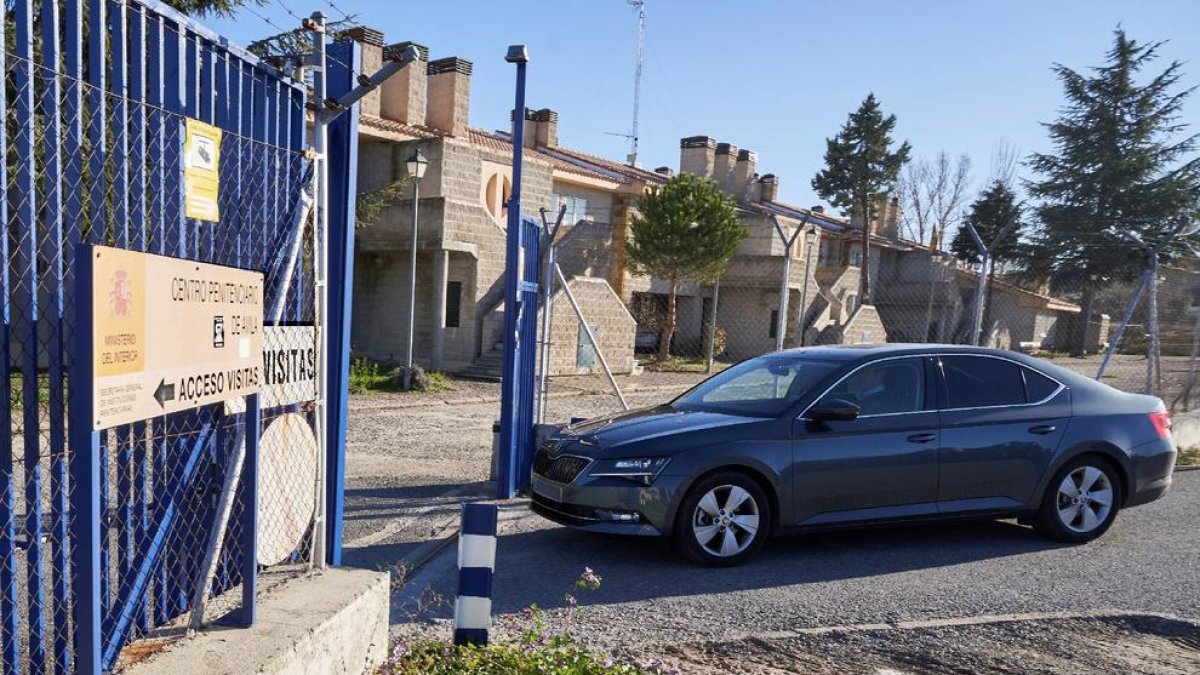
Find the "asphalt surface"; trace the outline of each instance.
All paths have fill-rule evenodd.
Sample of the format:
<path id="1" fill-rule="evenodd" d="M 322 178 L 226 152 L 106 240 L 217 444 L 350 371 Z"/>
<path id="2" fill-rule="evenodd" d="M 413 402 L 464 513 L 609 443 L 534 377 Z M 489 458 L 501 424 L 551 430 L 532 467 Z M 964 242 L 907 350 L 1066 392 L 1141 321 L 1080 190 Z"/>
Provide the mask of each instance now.
<path id="1" fill-rule="evenodd" d="M 1174 488 L 1162 500 L 1120 513 L 1112 529 L 1101 539 L 1080 547 L 1051 542 L 1010 521 L 975 521 L 799 536 L 773 540 L 757 558 L 736 569 L 705 569 L 685 563 L 663 543 L 584 534 L 551 524 L 512 504 L 503 510 L 494 588 L 494 613 L 511 613 L 533 604 L 548 610 L 551 620 L 578 632 L 601 648 L 619 650 L 651 642 L 717 642 L 755 638 L 820 626 L 881 623 L 1029 612 L 1145 611 L 1200 618 L 1200 530 L 1195 526 L 1200 504 L 1200 471 L 1178 472 Z M 430 598 L 453 598 L 455 575 L 453 547 L 410 578 L 393 599 L 394 632 L 400 635 L 433 632 L 444 638 L 450 605 Z M 586 566 L 602 577 L 600 590 L 579 595 L 582 612 L 567 611 L 564 594 Z"/>

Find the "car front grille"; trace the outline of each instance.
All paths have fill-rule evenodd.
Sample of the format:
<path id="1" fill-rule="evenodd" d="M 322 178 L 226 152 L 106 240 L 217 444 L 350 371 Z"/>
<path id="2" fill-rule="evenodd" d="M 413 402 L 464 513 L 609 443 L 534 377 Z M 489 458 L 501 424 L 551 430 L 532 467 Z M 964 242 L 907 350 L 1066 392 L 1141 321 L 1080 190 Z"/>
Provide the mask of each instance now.
<path id="1" fill-rule="evenodd" d="M 588 465 L 590 460 L 580 457 L 566 455 L 555 458 L 550 457 L 550 447 L 543 446 L 536 452 L 533 463 L 533 473 L 555 482 L 564 483 L 572 483 Z"/>

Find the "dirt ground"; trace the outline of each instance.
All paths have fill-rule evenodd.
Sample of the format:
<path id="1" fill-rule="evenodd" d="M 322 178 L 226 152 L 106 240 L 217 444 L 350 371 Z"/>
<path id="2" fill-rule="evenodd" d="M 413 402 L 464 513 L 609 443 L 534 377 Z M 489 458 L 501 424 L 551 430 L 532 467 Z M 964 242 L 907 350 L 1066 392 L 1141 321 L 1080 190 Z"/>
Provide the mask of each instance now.
<path id="1" fill-rule="evenodd" d="M 662 657 L 682 673 L 702 675 L 776 675 L 787 673 L 837 674 L 984 673 L 1023 675 L 1038 673 L 1147 674 L 1182 675 L 1200 672 L 1200 624 L 1163 617 L 1130 615 L 1105 618 L 1003 622 L 954 627 L 839 631 L 782 638 L 753 638 L 731 642 L 686 644 L 664 647 Z"/>

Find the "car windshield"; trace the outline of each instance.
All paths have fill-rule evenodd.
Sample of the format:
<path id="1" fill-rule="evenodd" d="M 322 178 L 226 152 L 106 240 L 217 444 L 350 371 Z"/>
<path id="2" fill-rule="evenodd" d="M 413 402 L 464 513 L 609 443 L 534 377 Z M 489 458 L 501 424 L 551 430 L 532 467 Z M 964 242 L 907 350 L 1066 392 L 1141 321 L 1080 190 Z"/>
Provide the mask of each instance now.
<path id="1" fill-rule="evenodd" d="M 734 366 L 707 380 L 674 401 L 671 406 L 682 409 L 711 411 L 759 417 L 774 417 L 785 411 L 813 386 L 840 366 L 838 362 L 775 355 L 749 360 Z"/>

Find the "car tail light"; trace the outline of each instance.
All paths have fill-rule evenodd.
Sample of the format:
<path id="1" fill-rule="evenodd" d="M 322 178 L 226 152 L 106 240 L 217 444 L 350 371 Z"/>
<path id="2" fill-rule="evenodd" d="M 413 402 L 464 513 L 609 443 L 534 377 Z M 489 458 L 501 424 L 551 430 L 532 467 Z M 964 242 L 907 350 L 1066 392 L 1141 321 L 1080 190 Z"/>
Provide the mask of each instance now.
<path id="1" fill-rule="evenodd" d="M 1172 425 L 1169 414 L 1166 410 L 1149 413 L 1149 417 L 1157 432 L 1160 438 L 1165 440 L 1169 438 Z"/>

